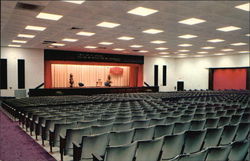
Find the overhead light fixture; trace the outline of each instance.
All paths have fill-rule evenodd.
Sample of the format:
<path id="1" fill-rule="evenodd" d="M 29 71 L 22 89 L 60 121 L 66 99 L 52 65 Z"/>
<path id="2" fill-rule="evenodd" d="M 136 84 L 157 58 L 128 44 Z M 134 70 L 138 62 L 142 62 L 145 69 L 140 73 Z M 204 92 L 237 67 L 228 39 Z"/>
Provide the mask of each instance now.
<path id="1" fill-rule="evenodd" d="M 144 53 L 149 52 L 146 50 L 141 50 L 137 52 Z"/>
<path id="2" fill-rule="evenodd" d="M 75 42 L 79 40 L 77 39 L 65 38 L 63 39 L 62 40 L 62 41 L 73 42 Z"/>
<path id="3" fill-rule="evenodd" d="M 98 47 L 95 46 L 86 46 L 83 48 L 94 49 Z"/>
<path id="4" fill-rule="evenodd" d="M 169 48 L 161 47 L 159 47 L 154 49 L 158 50 L 167 50 Z"/>
<path id="5" fill-rule="evenodd" d="M 207 42 L 216 43 L 220 42 L 224 42 L 226 40 L 220 39 L 210 39 L 212 40 L 207 40 Z"/>
<path id="6" fill-rule="evenodd" d="M 237 53 L 250 53 L 249 51 L 240 51 Z"/>
<path id="7" fill-rule="evenodd" d="M 65 46 L 65 44 L 59 43 L 53 43 L 50 45 L 57 46 Z"/>
<path id="8" fill-rule="evenodd" d="M 163 57 L 172 57 L 170 56 L 160 56 Z"/>
<path id="9" fill-rule="evenodd" d="M 27 43 L 27 41 L 19 40 L 12 40 L 13 43 L 23 43 L 21 44 Z"/>
<path id="10" fill-rule="evenodd" d="M 248 34 L 244 35 L 249 37 L 250 35 L 250 34 Z"/>
<path id="11" fill-rule="evenodd" d="M 23 34 L 18 34 L 17 37 L 28 38 L 34 38 L 35 36 L 36 35 Z"/>
<path id="12" fill-rule="evenodd" d="M 43 31 L 47 28 L 46 27 L 36 26 L 31 26 L 29 25 L 24 28 L 27 30 L 32 30 L 39 31 Z"/>
<path id="13" fill-rule="evenodd" d="M 179 23 L 189 25 L 193 25 L 205 22 L 207 21 L 201 19 L 195 18 L 190 18 L 188 19 L 177 22 Z"/>
<path id="14" fill-rule="evenodd" d="M 81 0 L 77 1 L 71 1 L 67 0 L 63 2 L 67 2 L 77 4 L 81 4 L 85 2 L 86 1 L 79 1 Z"/>
<path id="15" fill-rule="evenodd" d="M 103 22 L 98 24 L 95 26 L 102 27 L 110 28 L 114 28 L 121 25 L 117 23 L 107 22 Z"/>
<path id="16" fill-rule="evenodd" d="M 10 44 L 7 46 L 12 47 L 21 47 L 21 45 Z"/>
<path id="17" fill-rule="evenodd" d="M 222 49 L 221 51 L 227 52 L 232 51 L 234 51 L 234 49 Z"/>
<path id="18" fill-rule="evenodd" d="M 180 52 L 189 52 L 191 50 L 177 50 Z"/>
<path id="19" fill-rule="evenodd" d="M 250 9 L 250 3 L 246 3 L 244 4 L 240 4 L 242 5 L 235 6 L 235 8 L 240 9 L 246 11 L 248 11 L 249 13 Z"/>
<path id="20" fill-rule="evenodd" d="M 189 47 L 193 45 L 191 44 L 179 44 L 178 46 L 185 47 Z"/>
<path id="21" fill-rule="evenodd" d="M 204 55 L 196 55 L 193 57 L 204 57 Z"/>
<path id="22" fill-rule="evenodd" d="M 188 39 L 195 38 L 199 36 L 187 34 L 185 35 L 178 36 L 179 38 Z"/>
<path id="23" fill-rule="evenodd" d="M 147 8 L 142 7 L 138 7 L 136 8 L 135 8 L 127 12 L 127 13 L 141 16 L 147 16 L 152 14 L 158 12 L 158 10 Z"/>
<path id="24" fill-rule="evenodd" d="M 241 42 L 237 43 L 233 43 L 229 45 L 236 46 L 240 46 L 247 45 L 247 43 L 244 43 Z"/>
<path id="25" fill-rule="evenodd" d="M 112 42 L 101 42 L 98 44 L 105 45 L 112 45 L 114 43 Z"/>
<path id="26" fill-rule="evenodd" d="M 163 55 L 168 54 L 170 53 L 166 52 L 159 52 L 159 54 Z"/>
<path id="27" fill-rule="evenodd" d="M 164 32 L 163 30 L 153 29 L 149 29 L 142 31 L 143 33 L 152 34 L 156 34 Z"/>
<path id="28" fill-rule="evenodd" d="M 196 52 L 199 54 L 205 54 L 209 52 L 202 51 L 200 52 Z"/>
<path id="29" fill-rule="evenodd" d="M 189 55 L 187 54 L 179 54 L 177 55 L 184 56 Z"/>
<path id="30" fill-rule="evenodd" d="M 52 20 L 56 21 L 62 18 L 64 16 L 60 15 L 47 13 L 42 12 L 40 13 L 35 17 L 38 18 L 43 19 Z"/>
<path id="31" fill-rule="evenodd" d="M 123 40 L 130 40 L 134 39 L 134 37 L 124 36 L 118 38 L 116 39 Z"/>
<path id="32" fill-rule="evenodd" d="M 153 40 L 155 41 L 150 41 L 150 43 L 157 44 L 161 44 L 166 43 L 166 41 L 160 40 Z"/>
<path id="33" fill-rule="evenodd" d="M 80 32 L 78 32 L 77 35 L 86 36 L 92 36 L 96 34 L 91 32 L 86 32 L 82 31 Z"/>
<path id="34" fill-rule="evenodd" d="M 214 53 L 216 54 L 212 54 L 215 55 L 225 55 L 225 53 Z"/>
<path id="35" fill-rule="evenodd" d="M 208 47 L 201 47 L 201 49 L 207 49 L 205 50 L 213 49 L 216 47 L 206 46 Z"/>
<path id="36" fill-rule="evenodd" d="M 118 48 L 114 48 L 113 50 L 118 51 L 122 51 L 126 49 Z"/>
<path id="37" fill-rule="evenodd" d="M 218 28 L 215 30 L 226 32 L 233 31 L 241 29 L 240 27 L 232 26 L 228 26 L 226 27 Z"/>
<path id="38" fill-rule="evenodd" d="M 131 45 L 130 47 L 135 48 L 139 48 L 144 46 L 141 45 Z"/>

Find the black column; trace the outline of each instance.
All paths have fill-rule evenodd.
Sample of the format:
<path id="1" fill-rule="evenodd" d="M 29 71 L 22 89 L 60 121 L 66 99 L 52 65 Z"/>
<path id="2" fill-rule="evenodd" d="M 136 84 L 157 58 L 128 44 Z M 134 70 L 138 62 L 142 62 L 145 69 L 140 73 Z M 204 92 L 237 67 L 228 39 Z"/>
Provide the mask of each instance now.
<path id="1" fill-rule="evenodd" d="M 158 86 L 158 65 L 154 65 L 154 86 Z"/>
<path id="2" fill-rule="evenodd" d="M 163 86 L 166 86 L 167 84 L 167 66 L 165 65 L 163 65 L 163 81 L 162 79 L 163 83 Z"/>
<path id="3" fill-rule="evenodd" d="M 0 89 L 7 89 L 7 59 L 0 59 Z"/>
<path id="4" fill-rule="evenodd" d="M 22 89 L 25 88 L 25 60 L 21 59 L 18 59 L 18 89 Z M 35 72 L 34 75 L 35 77 Z"/>

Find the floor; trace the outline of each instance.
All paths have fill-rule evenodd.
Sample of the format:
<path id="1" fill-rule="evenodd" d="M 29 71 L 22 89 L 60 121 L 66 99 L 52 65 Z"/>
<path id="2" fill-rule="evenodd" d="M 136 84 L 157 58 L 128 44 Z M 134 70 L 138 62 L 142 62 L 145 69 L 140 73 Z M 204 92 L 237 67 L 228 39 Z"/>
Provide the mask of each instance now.
<path id="1" fill-rule="evenodd" d="M 40 145 L 38 144 L 40 143 L 35 142 L 33 138 L 26 133 L 18 124 L 18 122 L 14 121 L 13 121 L 8 117 L 0 110 L 0 160 L 5 161 L 57 161 Z"/>

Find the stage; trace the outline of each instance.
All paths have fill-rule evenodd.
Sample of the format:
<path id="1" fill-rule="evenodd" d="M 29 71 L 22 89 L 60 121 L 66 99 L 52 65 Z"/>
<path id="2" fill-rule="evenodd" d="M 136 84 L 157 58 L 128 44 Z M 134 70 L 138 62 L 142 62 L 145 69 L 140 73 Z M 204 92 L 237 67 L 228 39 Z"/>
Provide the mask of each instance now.
<path id="1" fill-rule="evenodd" d="M 89 95 L 102 94 L 121 93 L 129 93 L 148 92 L 157 92 L 159 91 L 159 87 L 82 87 L 80 88 L 53 88 L 35 89 L 29 89 L 29 95 L 30 97 L 37 96 L 56 96 L 75 95 Z"/>

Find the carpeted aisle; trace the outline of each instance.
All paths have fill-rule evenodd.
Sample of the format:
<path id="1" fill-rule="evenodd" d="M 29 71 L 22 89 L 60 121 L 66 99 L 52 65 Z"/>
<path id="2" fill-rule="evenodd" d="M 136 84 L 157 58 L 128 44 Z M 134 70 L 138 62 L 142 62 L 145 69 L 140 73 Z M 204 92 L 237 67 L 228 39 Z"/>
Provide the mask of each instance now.
<path id="1" fill-rule="evenodd" d="M 19 127 L 17 122 L 12 122 L 0 109 L 0 160 L 5 161 L 55 161 L 55 159 L 50 156 L 46 151 L 29 136 L 23 131 Z"/>

